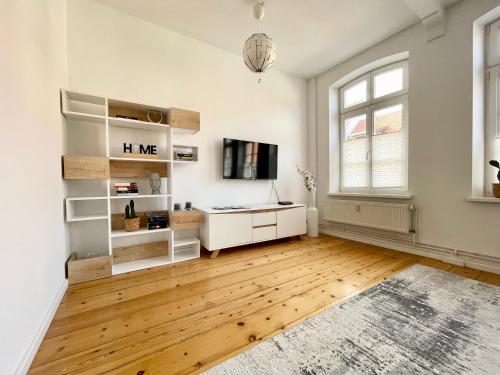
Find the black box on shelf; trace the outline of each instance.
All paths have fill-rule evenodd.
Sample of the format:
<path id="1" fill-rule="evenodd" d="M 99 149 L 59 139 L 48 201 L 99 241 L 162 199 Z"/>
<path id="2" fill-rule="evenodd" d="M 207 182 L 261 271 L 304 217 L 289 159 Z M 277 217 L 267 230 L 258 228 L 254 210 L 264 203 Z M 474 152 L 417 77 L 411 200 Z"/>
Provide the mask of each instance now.
<path id="1" fill-rule="evenodd" d="M 147 226 L 149 230 L 159 229 L 163 228 L 167 228 L 168 225 L 167 214 L 153 213 L 147 215 Z"/>

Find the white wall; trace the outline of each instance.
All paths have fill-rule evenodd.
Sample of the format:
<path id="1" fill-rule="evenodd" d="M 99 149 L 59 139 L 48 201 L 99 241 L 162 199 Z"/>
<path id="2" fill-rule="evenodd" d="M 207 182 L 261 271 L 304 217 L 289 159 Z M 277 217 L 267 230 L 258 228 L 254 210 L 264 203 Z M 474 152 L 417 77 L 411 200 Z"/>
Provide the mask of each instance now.
<path id="1" fill-rule="evenodd" d="M 413 26 L 316 77 L 317 81 L 317 117 L 318 121 L 317 148 L 320 199 L 327 199 L 330 178 L 328 165 L 329 149 L 329 87 L 347 74 L 371 62 L 400 52 L 409 51 L 410 92 L 409 99 L 409 190 L 415 197 L 415 203 L 419 210 L 418 240 L 425 243 L 500 257 L 500 232 L 498 228 L 500 205 L 468 202 L 464 198 L 471 195 L 472 177 L 472 35 L 472 24 L 474 20 L 500 3 L 493 0 L 465 0 L 447 10 L 446 35 L 427 44 L 425 29 L 420 23 Z"/>
<path id="2" fill-rule="evenodd" d="M 270 200 L 271 181 L 222 180 L 222 137 L 229 137 L 279 144 L 278 186 L 281 199 L 302 202 L 307 198 L 294 164 L 307 165 L 307 81 L 274 70 L 264 75 L 261 83 L 257 84 L 257 76 L 248 71 L 240 57 L 88 0 L 68 0 L 68 55 L 69 87 L 74 90 L 160 106 L 171 106 L 201 111 L 201 130 L 197 135 L 178 137 L 175 143 L 199 145 L 200 149 L 200 164 L 191 166 L 175 166 L 175 202 L 192 201 L 194 205 L 203 206 L 237 203 L 264 203 Z"/>
<path id="3" fill-rule="evenodd" d="M 0 16 L 0 104 L 2 135 L 0 152 L 4 161 L 2 167 L 3 179 L 1 207 L 3 219 L 0 228 L 1 247 L 0 254 L 0 293 L 1 297 L 0 318 L 0 361 L 2 374 L 22 373 L 26 369 L 20 363 L 30 365 L 30 350 L 35 349 L 41 328 L 54 300 L 65 284 L 64 267 L 66 251 L 63 217 L 63 190 L 60 169 L 63 137 L 61 116 L 59 112 L 59 87 L 66 85 L 66 25 L 65 0 L 27 0 L 23 1 L 3 1 Z"/>

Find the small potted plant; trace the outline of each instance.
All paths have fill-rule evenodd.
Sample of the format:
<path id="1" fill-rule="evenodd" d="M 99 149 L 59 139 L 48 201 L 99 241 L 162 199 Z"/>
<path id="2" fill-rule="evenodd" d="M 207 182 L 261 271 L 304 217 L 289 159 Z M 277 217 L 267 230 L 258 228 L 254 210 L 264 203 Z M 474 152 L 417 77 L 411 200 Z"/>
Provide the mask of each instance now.
<path id="1" fill-rule="evenodd" d="M 125 210 L 125 220 L 124 218 L 125 225 L 125 229 L 127 232 L 131 232 L 139 230 L 140 224 L 140 219 L 136 214 L 134 206 L 134 202 L 135 201 L 131 200 L 129 205 L 126 205 Z"/>
<path id="2" fill-rule="evenodd" d="M 491 166 L 496 167 L 499 171 L 497 175 L 498 183 L 492 183 L 493 194 L 495 198 L 500 198 L 500 164 L 499 161 L 495 160 L 490 160 L 489 163 Z"/>

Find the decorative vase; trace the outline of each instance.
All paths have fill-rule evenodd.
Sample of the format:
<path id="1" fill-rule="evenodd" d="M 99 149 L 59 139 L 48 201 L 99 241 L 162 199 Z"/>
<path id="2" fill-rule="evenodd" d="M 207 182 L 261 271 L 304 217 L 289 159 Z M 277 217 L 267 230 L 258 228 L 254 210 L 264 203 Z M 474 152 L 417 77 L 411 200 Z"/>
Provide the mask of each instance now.
<path id="1" fill-rule="evenodd" d="M 125 227 L 125 229 L 127 232 L 131 232 L 139 230 L 140 226 L 140 218 L 138 217 L 136 218 L 124 219 Z"/>
<path id="2" fill-rule="evenodd" d="M 151 194 L 155 195 L 159 195 L 161 194 L 160 190 L 161 184 L 161 178 L 159 174 L 160 173 L 152 173 L 150 176 L 150 186 L 152 190 Z"/>
<path id="3" fill-rule="evenodd" d="M 316 195 L 315 197 L 316 192 L 313 190 L 311 191 L 312 195 L 312 206 L 308 207 L 307 210 L 307 231 L 308 237 L 317 237 L 319 236 L 318 229 L 318 209 L 314 206 L 316 206 Z"/>
<path id="4" fill-rule="evenodd" d="M 500 198 L 500 183 L 493 183 L 492 186 L 493 193 L 494 197 L 499 198 Z"/>

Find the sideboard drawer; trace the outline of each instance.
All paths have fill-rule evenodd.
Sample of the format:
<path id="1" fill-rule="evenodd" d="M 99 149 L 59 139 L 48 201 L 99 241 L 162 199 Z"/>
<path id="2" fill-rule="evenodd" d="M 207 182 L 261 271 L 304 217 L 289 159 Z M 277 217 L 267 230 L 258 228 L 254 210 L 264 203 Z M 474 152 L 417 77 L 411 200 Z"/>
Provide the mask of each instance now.
<path id="1" fill-rule="evenodd" d="M 276 226 L 274 225 L 272 226 L 267 226 L 263 227 L 253 228 L 253 242 L 264 241 L 269 240 L 276 239 Z"/>
<path id="2" fill-rule="evenodd" d="M 260 212 L 262 213 L 257 213 L 253 214 L 253 227 L 276 224 L 276 212 Z"/>

